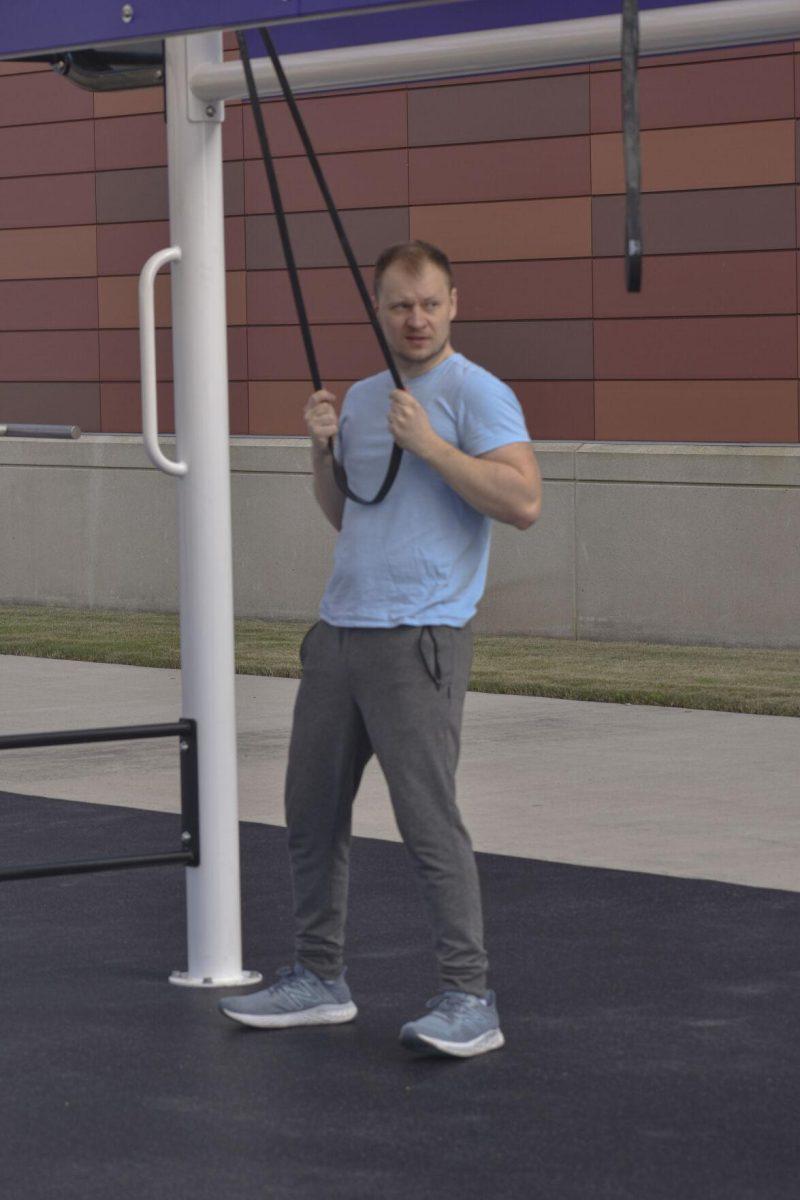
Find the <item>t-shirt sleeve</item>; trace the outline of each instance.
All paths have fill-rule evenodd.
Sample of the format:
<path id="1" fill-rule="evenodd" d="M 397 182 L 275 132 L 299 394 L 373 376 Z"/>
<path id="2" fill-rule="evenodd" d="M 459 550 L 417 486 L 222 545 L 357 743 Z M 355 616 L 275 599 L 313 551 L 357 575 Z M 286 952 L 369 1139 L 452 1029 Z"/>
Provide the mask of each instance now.
<path id="1" fill-rule="evenodd" d="M 460 449 L 474 457 L 511 443 L 528 442 L 530 438 L 520 404 L 512 390 L 500 380 L 486 372 L 477 372 L 465 378 L 460 397 L 459 427 Z"/>

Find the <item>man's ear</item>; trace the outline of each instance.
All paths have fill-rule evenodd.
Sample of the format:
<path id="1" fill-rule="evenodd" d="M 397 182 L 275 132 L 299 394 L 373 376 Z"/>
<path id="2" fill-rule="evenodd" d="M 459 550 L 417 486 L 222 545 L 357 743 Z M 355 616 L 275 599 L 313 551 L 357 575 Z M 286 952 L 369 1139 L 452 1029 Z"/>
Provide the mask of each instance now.
<path id="1" fill-rule="evenodd" d="M 450 298 L 452 307 L 452 318 L 455 318 L 457 315 L 457 307 L 458 295 L 457 290 L 454 286 L 451 290 Z"/>

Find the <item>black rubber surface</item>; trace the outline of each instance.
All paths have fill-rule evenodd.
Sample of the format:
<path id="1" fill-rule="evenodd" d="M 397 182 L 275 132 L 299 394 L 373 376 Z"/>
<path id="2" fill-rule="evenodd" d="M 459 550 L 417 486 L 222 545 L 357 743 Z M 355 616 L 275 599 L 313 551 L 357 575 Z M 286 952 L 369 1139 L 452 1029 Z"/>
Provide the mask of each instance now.
<path id="1" fill-rule="evenodd" d="M 355 1023 L 338 1027 L 271 1031 L 242 1030 L 216 1013 L 217 994 L 169 986 L 168 971 L 185 966 L 183 874 L 181 867 L 7 883 L 0 888 L 0 1048 L 2 1055 L 0 1194 L 7 1200 L 234 1200 L 485 1200 L 769 1200 L 800 1195 L 800 894 L 480 855 L 489 943 L 507 1048 L 468 1062 L 415 1058 L 399 1046 L 398 1029 L 436 988 L 421 903 L 401 846 L 362 838 L 354 843 L 348 976 L 361 1013 Z M 0 840 L 2 863 L 171 849 L 178 836 L 177 816 L 0 794 Z M 244 825 L 245 965 L 266 973 L 290 960 L 289 890 L 282 829 Z"/>

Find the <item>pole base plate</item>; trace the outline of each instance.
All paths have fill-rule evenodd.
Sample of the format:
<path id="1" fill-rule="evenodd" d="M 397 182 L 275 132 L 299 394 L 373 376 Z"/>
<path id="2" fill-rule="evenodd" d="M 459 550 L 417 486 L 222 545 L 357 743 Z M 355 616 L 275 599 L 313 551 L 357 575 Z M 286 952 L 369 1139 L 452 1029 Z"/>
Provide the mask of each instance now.
<path id="1" fill-rule="evenodd" d="M 239 975 L 220 978 L 194 976 L 185 971 L 174 970 L 169 977 L 169 982 L 177 986 L 206 988 L 233 987 L 252 985 L 262 981 L 262 974 L 257 971 L 242 971 Z"/>

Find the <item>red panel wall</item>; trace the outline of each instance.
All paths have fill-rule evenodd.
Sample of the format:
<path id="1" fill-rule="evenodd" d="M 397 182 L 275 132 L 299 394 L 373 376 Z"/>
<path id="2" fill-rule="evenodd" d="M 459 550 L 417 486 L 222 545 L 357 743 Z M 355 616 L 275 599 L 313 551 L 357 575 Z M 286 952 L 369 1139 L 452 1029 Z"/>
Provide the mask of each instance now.
<path id="1" fill-rule="evenodd" d="M 304 99 L 304 112 L 361 264 L 369 269 L 383 245 L 412 236 L 439 242 L 453 258 L 461 303 L 454 344 L 514 385 L 535 439 L 797 442 L 800 437 L 798 381 L 800 158 L 800 45 L 783 45 L 646 61 L 641 71 L 645 284 L 639 297 L 626 294 L 623 281 L 623 192 L 618 71 L 610 65 Z M 129 432 L 139 430 L 136 275 L 145 258 L 168 241 L 163 98 L 159 90 L 91 96 L 39 66 L 0 63 L 0 420 L 75 421 L 88 431 Z M 231 419 L 234 433 L 299 434 L 309 383 L 250 113 L 235 103 L 227 108 L 224 131 Z M 380 360 L 284 105 L 272 101 L 266 110 L 324 374 L 340 393 L 358 375 L 380 368 Z M 157 289 L 162 423 L 172 425 L 169 285 L 164 277 Z"/>

